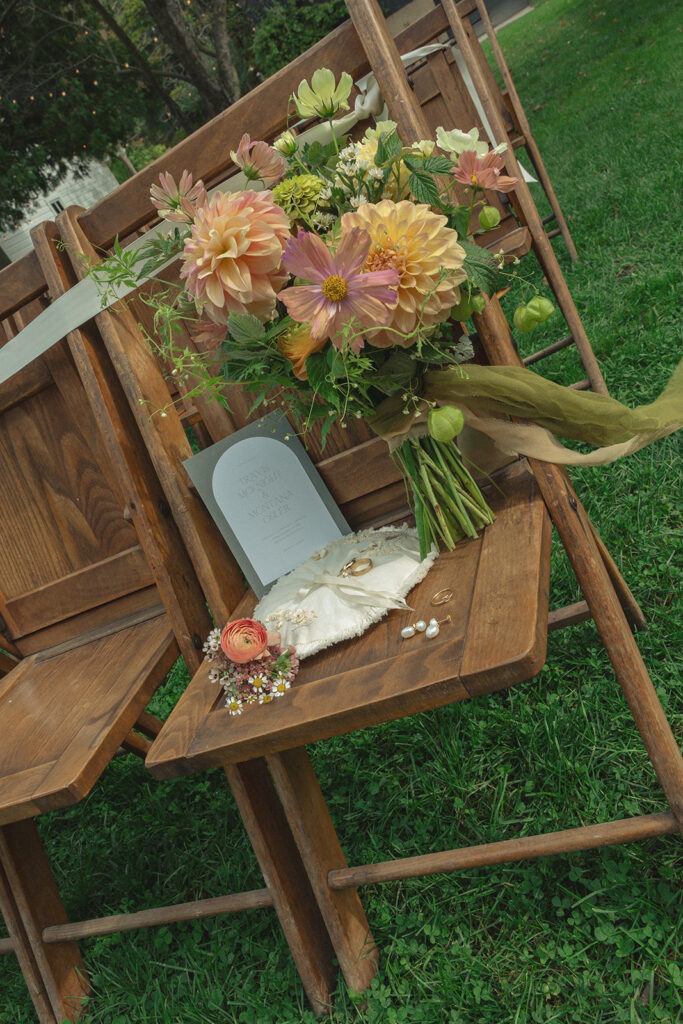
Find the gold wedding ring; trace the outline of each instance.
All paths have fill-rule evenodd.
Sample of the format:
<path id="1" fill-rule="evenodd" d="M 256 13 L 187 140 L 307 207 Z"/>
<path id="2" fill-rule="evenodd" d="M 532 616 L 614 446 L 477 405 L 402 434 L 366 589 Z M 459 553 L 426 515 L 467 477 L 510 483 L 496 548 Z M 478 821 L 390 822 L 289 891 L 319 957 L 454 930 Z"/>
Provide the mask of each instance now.
<path id="1" fill-rule="evenodd" d="M 436 593 L 431 599 L 431 605 L 435 606 L 444 604 L 451 600 L 453 596 L 453 589 L 447 588 Z"/>
<path id="2" fill-rule="evenodd" d="M 352 576 L 362 576 L 371 570 L 373 566 L 373 561 L 369 558 L 353 558 L 343 566 L 338 575 L 343 577 Z"/>

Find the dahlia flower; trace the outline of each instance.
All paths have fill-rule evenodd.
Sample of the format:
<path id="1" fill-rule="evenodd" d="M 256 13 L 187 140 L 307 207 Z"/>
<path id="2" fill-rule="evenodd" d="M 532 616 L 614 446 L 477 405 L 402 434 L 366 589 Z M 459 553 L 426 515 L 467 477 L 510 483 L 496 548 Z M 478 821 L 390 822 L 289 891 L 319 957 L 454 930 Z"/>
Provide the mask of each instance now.
<path id="1" fill-rule="evenodd" d="M 311 338 L 309 325 L 305 323 L 296 326 L 278 338 L 277 343 L 278 347 L 282 353 L 292 364 L 292 371 L 297 378 L 303 381 L 307 381 L 306 359 L 311 355 L 321 350 L 326 344 L 326 338 L 315 340 Z"/>
<path id="2" fill-rule="evenodd" d="M 202 180 L 197 181 L 193 186 L 193 175 L 185 169 L 182 174 L 178 186 L 170 173 L 164 172 L 159 174 L 160 185 L 153 185 L 150 189 L 151 202 L 162 218 L 172 222 L 185 223 L 192 223 L 198 207 L 203 206 L 207 201 L 207 196 Z"/>
<path id="3" fill-rule="evenodd" d="M 216 193 L 209 203 L 197 211 L 191 232 L 185 242 L 183 264 L 179 275 L 186 280 L 186 290 L 194 299 L 199 309 L 215 322 L 225 324 L 230 312 L 249 313 L 264 321 L 272 315 L 276 300 L 276 290 L 284 284 L 287 275 L 281 269 L 282 248 L 290 235 L 289 221 L 282 209 L 273 202 L 271 192 L 244 191 L 237 193 Z"/>
<path id="4" fill-rule="evenodd" d="M 325 119 L 329 119 L 341 109 L 349 109 L 347 101 L 353 85 L 353 81 L 350 75 L 346 72 L 342 74 L 338 85 L 335 84 L 334 74 L 331 70 L 324 68 L 315 71 L 312 76 L 310 85 L 304 80 L 300 83 L 297 95 L 293 97 L 299 116 L 303 118 L 318 117 Z"/>
<path id="5" fill-rule="evenodd" d="M 478 156 L 473 150 L 467 150 L 460 154 L 457 168 L 453 175 L 456 180 L 471 188 L 492 189 L 502 192 L 508 192 L 515 188 L 519 182 L 518 178 L 501 175 L 500 171 L 504 168 L 504 162 L 500 156 L 493 151 L 482 157 Z"/>
<path id="6" fill-rule="evenodd" d="M 291 287 L 279 293 L 277 297 L 284 302 L 292 319 L 310 324 L 310 338 L 315 341 L 329 338 L 336 347 L 342 347 L 342 328 L 352 320 L 357 320 L 364 327 L 387 323 L 391 316 L 391 310 L 395 306 L 398 275 L 392 267 L 364 274 L 361 269 L 367 258 L 371 243 L 368 232 L 353 228 L 343 232 L 334 257 L 320 237 L 308 232 L 301 232 L 288 242 L 282 257 L 283 265 L 294 276 L 313 281 L 312 285 Z M 363 345 L 363 338 L 357 338 L 351 347 L 357 352 Z"/>
<path id="7" fill-rule="evenodd" d="M 415 342 L 413 334 L 417 326 L 429 328 L 447 319 L 451 309 L 460 299 L 460 284 L 467 278 L 464 268 L 465 252 L 458 243 L 456 231 L 448 227 L 446 217 L 435 213 L 426 205 L 404 200 L 398 203 L 385 199 L 376 204 L 366 204 L 356 211 L 343 214 L 341 223 L 342 231 L 354 228 L 363 228 L 369 233 L 372 243 L 365 261 L 365 270 L 370 272 L 392 268 L 399 274 L 397 303 L 385 330 L 371 332 L 367 337 L 370 344 L 382 348 L 394 345 L 406 348 Z"/>
<path id="8" fill-rule="evenodd" d="M 284 176 L 286 169 L 285 162 L 275 149 L 262 141 L 251 142 L 249 133 L 243 135 L 236 151 L 231 151 L 230 156 L 234 163 L 242 169 L 248 180 L 259 180 L 268 185 L 273 184 L 278 181 Z"/>

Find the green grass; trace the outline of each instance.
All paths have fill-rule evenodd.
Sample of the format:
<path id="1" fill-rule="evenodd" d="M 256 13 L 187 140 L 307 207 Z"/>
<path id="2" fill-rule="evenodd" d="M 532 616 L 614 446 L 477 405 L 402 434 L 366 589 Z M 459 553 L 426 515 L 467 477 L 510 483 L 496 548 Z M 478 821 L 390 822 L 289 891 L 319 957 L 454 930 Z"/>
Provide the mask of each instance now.
<path id="1" fill-rule="evenodd" d="M 679 1021 L 683 1012 L 679 839 L 663 840 L 362 890 L 362 897 L 383 961 L 363 1008 L 339 984 L 334 1024 L 503 1024 Z M 547 0 L 499 35 L 580 253 L 581 263 L 571 266 L 560 239 L 555 246 L 612 394 L 634 405 L 659 393 L 676 362 L 680 319 L 674 288 L 679 272 L 680 208 L 675 143 L 678 128 L 675 54 L 680 34 L 676 0 L 630 5 L 618 0 Z M 551 635 L 547 666 L 534 681 L 500 694 L 321 743 L 310 750 L 350 864 L 662 810 L 663 797 L 592 624 Z M 40 818 L 40 828 L 72 919 L 261 886 L 262 882 L 224 780 L 219 771 L 159 785 L 136 759 L 125 758 L 113 762 L 92 794 L 73 810 Z M 272 913 L 266 911 L 89 941 L 82 946 L 95 991 L 88 1020 L 102 1024 L 312 1024 L 300 983 Z M 681 732 L 681 561 L 676 549 L 676 506 L 680 504 L 680 443 L 674 436 L 612 467 L 573 472 L 579 492 L 650 620 L 650 629 L 638 638 L 665 710 Z M 0 1023 L 21 1024 L 35 1019 L 17 965 L 8 956 L 0 962 Z M 578 590 L 560 552 L 553 564 L 554 604 L 578 599 Z M 572 350 L 543 365 L 544 372 L 566 383 L 585 376 Z M 167 713 L 184 682 L 179 670 L 154 701 L 154 711 Z M 536 347 L 561 336 L 562 326 L 551 322 Z"/>

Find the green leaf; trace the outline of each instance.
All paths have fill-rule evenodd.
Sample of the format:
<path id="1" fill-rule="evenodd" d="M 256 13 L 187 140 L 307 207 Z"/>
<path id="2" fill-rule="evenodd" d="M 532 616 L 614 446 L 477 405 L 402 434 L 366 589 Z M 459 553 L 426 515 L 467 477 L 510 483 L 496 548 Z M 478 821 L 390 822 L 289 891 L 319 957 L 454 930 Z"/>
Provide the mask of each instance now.
<path id="1" fill-rule="evenodd" d="M 324 451 L 324 450 L 328 436 L 334 422 L 334 417 L 330 413 L 323 423 L 321 433 L 321 450 Z"/>
<path id="2" fill-rule="evenodd" d="M 334 346 L 330 346 L 326 354 L 326 359 L 330 372 L 335 379 L 346 377 L 347 372 L 344 360 L 340 352 Z"/>
<path id="3" fill-rule="evenodd" d="M 238 345 L 250 345 L 262 341 L 265 333 L 264 325 L 254 316 L 247 314 L 230 313 L 227 328 L 229 337 Z"/>
<path id="4" fill-rule="evenodd" d="M 485 294 L 489 296 L 495 292 L 498 279 L 498 266 L 492 253 L 487 249 L 461 238 L 459 242 L 466 254 L 464 268 L 470 281 Z"/>
<path id="5" fill-rule="evenodd" d="M 380 135 L 374 161 L 376 166 L 382 166 L 389 160 L 397 155 L 402 148 L 401 142 L 395 130 L 390 133 L 383 133 Z"/>
<path id="6" fill-rule="evenodd" d="M 439 200 L 438 190 L 435 182 L 432 176 L 428 173 L 420 171 L 411 173 L 408 184 L 411 191 L 418 202 L 430 205 L 438 204 Z"/>
<path id="7" fill-rule="evenodd" d="M 323 145 L 318 141 L 314 141 L 307 150 L 306 157 L 309 164 L 312 167 L 318 166 L 324 162 L 326 155 Z"/>
<path id="8" fill-rule="evenodd" d="M 423 169 L 428 172 L 435 174 L 442 174 L 449 173 L 452 169 L 453 165 L 451 160 L 444 156 L 437 155 L 425 158 L 423 165 Z"/>

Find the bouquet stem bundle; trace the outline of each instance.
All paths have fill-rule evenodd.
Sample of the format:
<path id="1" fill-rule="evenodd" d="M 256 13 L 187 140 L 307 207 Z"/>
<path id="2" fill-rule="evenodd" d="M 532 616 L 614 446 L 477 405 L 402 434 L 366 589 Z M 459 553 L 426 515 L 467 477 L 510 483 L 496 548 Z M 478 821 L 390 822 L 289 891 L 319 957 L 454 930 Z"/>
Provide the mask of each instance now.
<path id="1" fill-rule="evenodd" d="M 433 544 L 441 541 L 448 550 L 453 550 L 457 542 L 465 536 L 476 537 L 478 530 L 493 522 L 494 516 L 479 488 L 465 464 L 458 448 L 453 442 L 442 443 L 428 436 L 406 440 L 394 453 L 411 492 L 422 557 L 426 556 Z"/>

